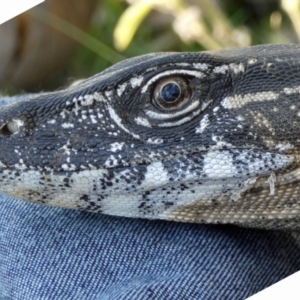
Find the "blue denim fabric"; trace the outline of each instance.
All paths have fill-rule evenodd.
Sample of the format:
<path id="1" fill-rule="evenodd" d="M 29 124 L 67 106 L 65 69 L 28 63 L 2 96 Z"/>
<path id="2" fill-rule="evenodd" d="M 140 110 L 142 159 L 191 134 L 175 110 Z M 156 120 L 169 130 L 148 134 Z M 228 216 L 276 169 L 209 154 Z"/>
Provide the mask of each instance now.
<path id="1" fill-rule="evenodd" d="M 290 232 L 270 231 L 247 229 L 231 226 L 191 224 L 123 218 L 36 205 L 1 196 L 0 201 L 0 299 L 110 299 L 240 299 L 244 299 L 300 269 L 300 253 L 297 241 Z"/>

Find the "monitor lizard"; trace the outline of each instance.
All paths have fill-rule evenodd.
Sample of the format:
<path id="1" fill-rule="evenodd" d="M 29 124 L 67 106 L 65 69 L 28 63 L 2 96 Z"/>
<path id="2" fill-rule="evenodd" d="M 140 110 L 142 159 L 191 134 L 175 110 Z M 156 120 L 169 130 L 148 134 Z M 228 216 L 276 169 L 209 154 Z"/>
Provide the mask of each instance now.
<path id="1" fill-rule="evenodd" d="M 155 53 L 129 59 L 112 66 L 101 73 L 63 90 L 19 97 L 16 101 L 2 106 L 0 110 L 0 191 L 15 198 L 36 203 L 127 217 L 157 219 L 201 223 L 229 223 L 249 227 L 272 228 L 300 228 L 300 134 L 300 45 L 261 45 L 246 48 L 190 53 Z"/>

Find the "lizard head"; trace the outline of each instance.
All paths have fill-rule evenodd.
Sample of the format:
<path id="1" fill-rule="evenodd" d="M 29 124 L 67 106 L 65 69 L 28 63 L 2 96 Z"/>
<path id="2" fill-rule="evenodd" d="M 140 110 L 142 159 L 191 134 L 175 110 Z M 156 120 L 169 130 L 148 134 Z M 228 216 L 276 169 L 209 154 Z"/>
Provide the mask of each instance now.
<path id="1" fill-rule="evenodd" d="M 288 172 L 294 176 L 293 167 L 298 143 L 300 79 L 296 58 L 299 52 L 299 46 L 262 46 L 250 48 L 213 52 L 191 53 L 165 53 L 151 54 L 127 60 L 115 65 L 99 74 L 61 91 L 41 94 L 3 107 L 0 111 L 0 181 L 1 191 L 17 198 L 39 203 L 127 216 L 169 219 L 198 222 L 239 222 L 246 205 L 252 202 L 263 206 L 264 200 L 259 196 L 274 198 L 276 174 L 283 180 L 288 180 L 282 175 Z M 229 208 L 240 212 L 232 215 L 225 213 Z M 255 217 L 263 218 L 262 212 Z"/>

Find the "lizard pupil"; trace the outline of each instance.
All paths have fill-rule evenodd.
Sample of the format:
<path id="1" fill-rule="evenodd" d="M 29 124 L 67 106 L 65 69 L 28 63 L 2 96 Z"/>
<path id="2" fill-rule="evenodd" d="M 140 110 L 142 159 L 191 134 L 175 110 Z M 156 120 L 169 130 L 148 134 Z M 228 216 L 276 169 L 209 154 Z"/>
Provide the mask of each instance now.
<path id="1" fill-rule="evenodd" d="M 164 101 L 168 103 L 170 103 L 174 102 L 179 98 L 181 94 L 181 90 L 178 84 L 174 82 L 172 82 L 165 84 L 162 88 L 160 94 L 160 98 Z"/>
<path id="2" fill-rule="evenodd" d="M 173 110 L 177 109 L 181 107 L 187 103 L 191 99 L 193 92 L 193 84 L 188 78 L 184 78 L 179 76 L 173 76 L 171 77 L 163 78 L 156 83 L 154 87 L 153 94 L 153 102 L 156 107 L 160 109 Z"/>

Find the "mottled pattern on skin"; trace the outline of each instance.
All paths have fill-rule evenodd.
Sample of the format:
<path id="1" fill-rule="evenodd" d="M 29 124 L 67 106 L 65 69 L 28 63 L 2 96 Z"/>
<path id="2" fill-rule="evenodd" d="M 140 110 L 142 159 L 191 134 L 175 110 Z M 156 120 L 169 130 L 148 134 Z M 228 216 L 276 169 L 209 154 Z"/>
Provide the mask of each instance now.
<path id="1" fill-rule="evenodd" d="M 124 61 L 76 85 L 60 91 L 24 97 L 19 101 L 3 106 L 0 111 L 0 191 L 16 198 L 37 203 L 123 216 L 191 222 L 230 223 L 246 226 L 270 228 L 300 228 L 299 162 L 300 96 L 299 45 L 273 45 L 213 52 L 191 53 L 165 53 L 151 54 Z M 167 108 L 160 107 L 156 101 L 155 89 L 164 80 L 174 80 L 185 82 L 188 87 L 181 90 L 185 100 L 182 106 Z"/>

